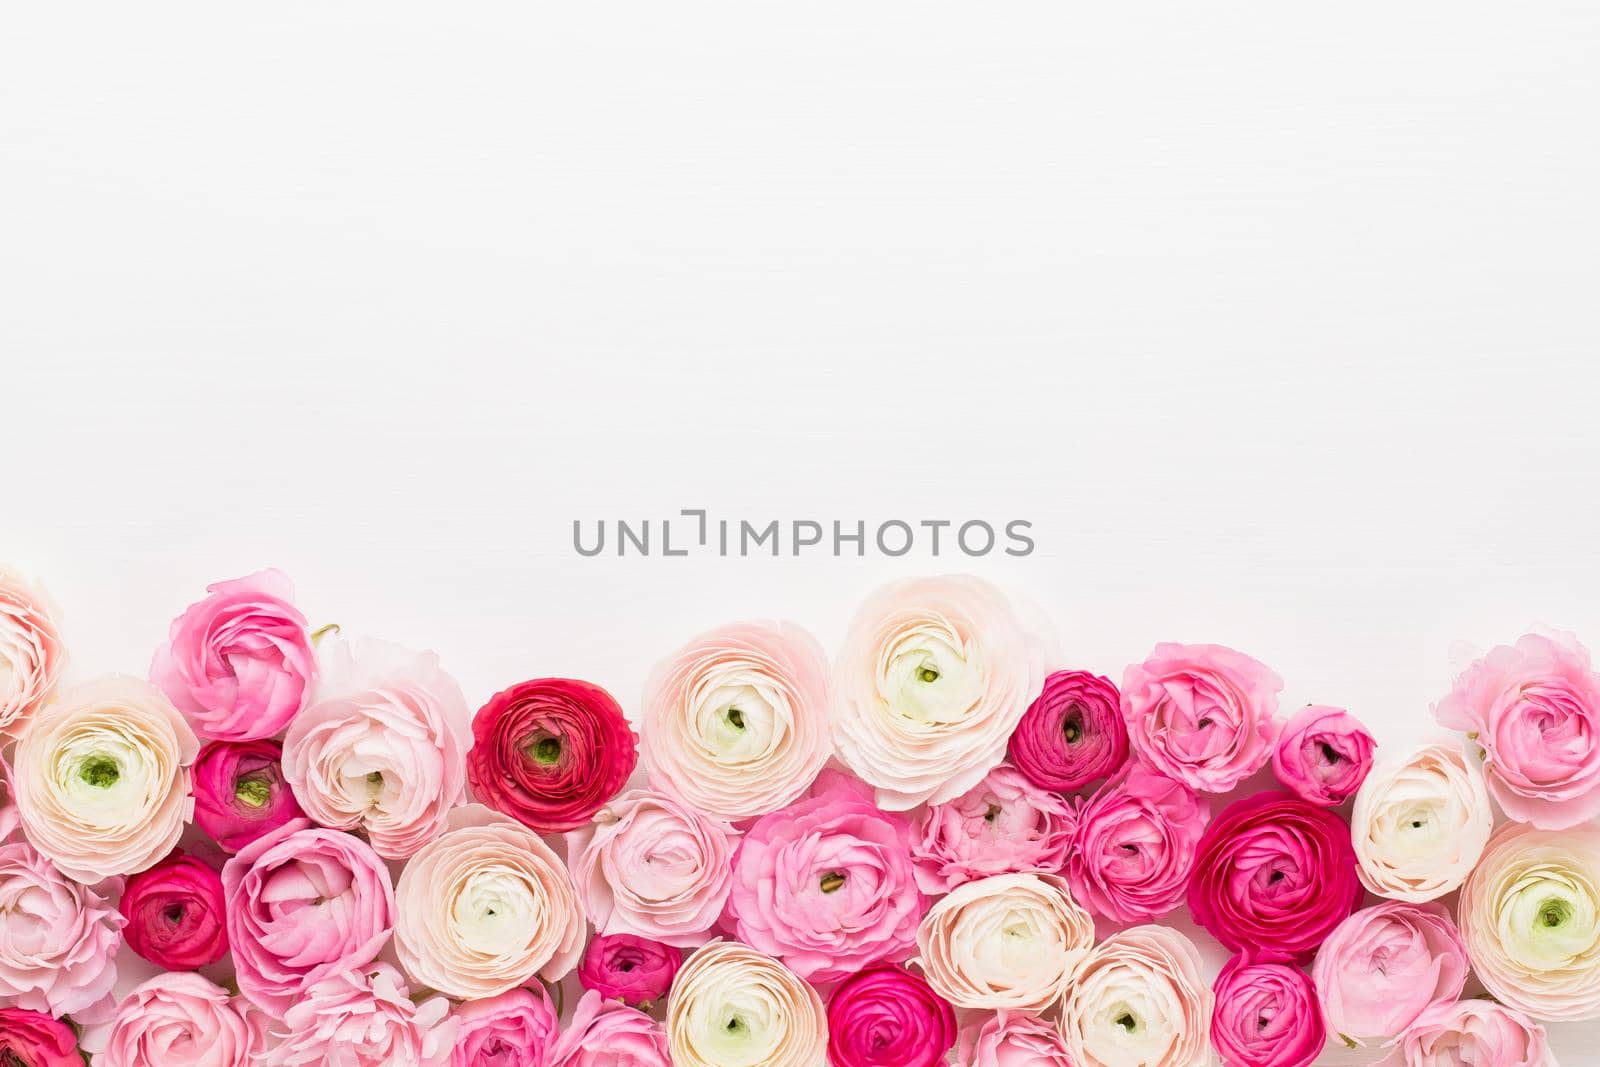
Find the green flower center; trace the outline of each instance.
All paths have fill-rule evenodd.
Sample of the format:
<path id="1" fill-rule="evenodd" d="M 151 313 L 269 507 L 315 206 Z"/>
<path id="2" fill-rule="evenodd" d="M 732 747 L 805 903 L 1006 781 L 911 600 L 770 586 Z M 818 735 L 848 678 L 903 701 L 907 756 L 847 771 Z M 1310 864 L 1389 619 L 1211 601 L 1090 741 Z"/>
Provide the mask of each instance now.
<path id="1" fill-rule="evenodd" d="M 532 747 L 532 757 L 538 764 L 546 766 L 553 765 L 560 761 L 562 753 L 562 744 L 560 738 L 549 736 L 537 740 Z"/>
<path id="2" fill-rule="evenodd" d="M 940 676 L 939 671 L 933 667 L 929 666 L 923 666 L 918 671 L 918 678 L 925 683 L 931 683 L 937 681 Z"/>
<path id="3" fill-rule="evenodd" d="M 245 806 L 256 809 L 264 808 L 270 802 L 272 789 L 270 781 L 259 777 L 242 777 L 235 782 L 235 798 Z"/>
<path id="4" fill-rule="evenodd" d="M 745 729 L 746 725 L 742 711 L 737 708 L 730 708 L 727 713 L 726 718 L 730 725 L 739 730 Z"/>
<path id="5" fill-rule="evenodd" d="M 831 894 L 844 886 L 847 881 L 847 874 L 835 871 L 823 875 L 819 882 L 822 892 Z"/>
<path id="6" fill-rule="evenodd" d="M 80 777 L 87 783 L 98 788 L 108 788 L 116 784 L 120 777 L 120 769 L 114 760 L 106 757 L 93 757 L 84 761 L 80 768 Z"/>
<path id="7" fill-rule="evenodd" d="M 1065 739 L 1070 745 L 1079 741 L 1083 735 L 1082 716 L 1081 711 L 1075 704 L 1069 711 L 1062 724 L 1062 729 Z"/>
<path id="8" fill-rule="evenodd" d="M 1124 1012 L 1113 1021 L 1119 1026 L 1125 1029 L 1125 1031 L 1131 1034 L 1137 1029 L 1137 1021 L 1129 1012 Z"/>
<path id="9" fill-rule="evenodd" d="M 738 1016 L 733 1016 L 728 1021 L 726 1025 L 726 1030 L 730 1033 L 736 1034 L 744 1032 L 747 1028 L 743 1019 Z"/>
<path id="10" fill-rule="evenodd" d="M 1557 928 L 1561 926 L 1571 917 L 1572 909 L 1571 905 L 1568 901 L 1558 898 L 1552 898 L 1542 903 L 1538 914 L 1540 923 L 1547 928 Z"/>

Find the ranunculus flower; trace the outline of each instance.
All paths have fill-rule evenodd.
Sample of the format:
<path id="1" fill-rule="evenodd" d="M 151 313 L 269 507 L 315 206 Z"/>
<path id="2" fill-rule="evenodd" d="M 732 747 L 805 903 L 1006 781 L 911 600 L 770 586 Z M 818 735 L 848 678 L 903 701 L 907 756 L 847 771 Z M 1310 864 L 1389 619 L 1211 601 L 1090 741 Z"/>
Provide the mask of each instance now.
<path id="1" fill-rule="evenodd" d="M 727 625 L 698 636 L 655 667 L 646 683 L 643 716 L 643 752 L 651 786 L 675 795 L 705 814 L 733 822 L 753 818 L 786 806 L 804 794 L 830 755 L 828 660 L 810 633 L 789 622 L 753 621 Z"/>
<path id="2" fill-rule="evenodd" d="M 577 1004 L 570 1023 L 553 1050 L 550 1067 L 673 1067 L 665 1031 L 655 1020 L 641 1012 L 602 998 L 598 993 L 588 992 Z"/>
<path id="3" fill-rule="evenodd" d="M 1326 1032 L 1314 988 L 1309 977 L 1300 969 L 1277 963 L 1252 963 L 1237 955 L 1224 966 L 1214 986 L 1215 1008 L 1210 1030 L 1212 1043 L 1228 1067 L 1254 1067 L 1265 1063 L 1275 1067 L 1309 1067 L 1326 1046 Z"/>
<path id="4" fill-rule="evenodd" d="M 552 1051 L 559 1033 L 559 1023 L 555 1009 L 543 987 L 534 989 L 518 988 L 491 998 L 464 1002 L 453 1011 L 457 1030 L 449 1067 L 553 1067 Z"/>
<path id="5" fill-rule="evenodd" d="M 1072 900 L 1063 878 L 1017 873 L 966 883 L 933 905 L 918 930 L 919 962 L 935 992 L 958 1007 L 1042 1012 L 1059 999 L 1072 980 L 1073 970 L 1095 943 L 1092 918 Z"/>
<path id="6" fill-rule="evenodd" d="M 415 981 L 458 999 L 474 999 L 497 995 L 539 976 L 555 982 L 570 972 L 582 954 L 587 927 L 570 875 L 554 852 L 529 829 L 480 805 L 468 805 L 451 813 L 450 829 L 415 855 L 405 867 L 396 889 L 398 915 L 394 944 L 402 966 Z"/>
<path id="7" fill-rule="evenodd" d="M 877 964 L 851 976 L 834 989 L 827 1004 L 829 1062 L 835 1067 L 942 1067 L 957 1035 L 955 1013 L 950 1004 L 938 996 L 924 978 L 898 967 Z"/>
<path id="8" fill-rule="evenodd" d="M 293 720 L 285 738 L 282 768 L 302 809 L 317 823 L 333 828 L 364 831 L 377 853 L 388 859 L 406 859 L 440 833 L 450 810 L 465 797 L 466 753 L 472 743 L 468 709 L 458 684 L 440 668 L 436 654 L 417 653 L 380 641 L 330 637 L 321 642 L 320 680 L 311 705 Z"/>
<path id="9" fill-rule="evenodd" d="M 604 689 L 588 682 L 561 678 L 545 678 L 517 683 L 490 698 L 472 720 L 473 743 L 467 762 L 468 777 L 475 799 L 540 833 L 564 832 L 582 826 L 624 786 L 637 764 L 637 739 L 615 699 Z"/>
<path id="10" fill-rule="evenodd" d="M 636 789 L 623 795 L 604 808 L 593 824 L 567 835 L 568 864 L 585 912 L 601 934 L 630 933 L 680 947 L 692 947 L 704 942 L 724 909 L 731 888 L 738 835 L 729 824 L 711 818 L 664 794 Z"/>
<path id="11" fill-rule="evenodd" d="M 294 587 L 285 574 L 271 568 L 243 578 L 208 585 L 208 597 L 190 606 L 172 623 L 168 642 L 156 652 L 150 671 L 151 679 L 189 719 L 198 734 L 211 739 L 244 740 L 268 737 L 280 732 L 302 708 L 316 670 L 316 659 L 305 618 L 293 605 Z"/>
<path id="12" fill-rule="evenodd" d="M 121 916 L 97 891 L 68 879 L 29 844 L 18 842 L 0 847 L 0 978 L 0 995 L 12 1006 L 60 1015 L 89 1009 L 111 993 L 117 974 L 115 960 L 120 944 Z"/>
<path id="13" fill-rule="evenodd" d="M 1262 767 L 1270 757 L 1276 738 L 1275 712 L 1282 679 L 1262 663 L 1225 646 L 1160 643 L 1143 663 L 1128 666 L 1122 682 L 1122 707 L 1133 751 L 1153 769 L 1200 792 L 1226 793 Z"/>
<path id="14" fill-rule="evenodd" d="M 1078 828 L 1064 870 L 1075 899 L 1093 913 L 1117 922 L 1136 923 L 1164 916 L 1183 902 L 1197 848 L 1210 816 L 1209 805 L 1189 788 L 1137 764 L 1131 764 L 1107 784 L 1078 812 Z"/>
<path id="15" fill-rule="evenodd" d="M 1458 904 L 1458 920 L 1474 971 L 1491 994 L 1508 1006 L 1549 1022 L 1600 1018 L 1600 830 L 1543 831 L 1511 823 L 1497 831 L 1463 887 Z"/>
<path id="16" fill-rule="evenodd" d="M 1072 840 L 1077 813 L 1059 796 L 1036 787 L 1016 769 L 1003 763 L 992 770 L 979 784 L 958 798 L 923 809 L 912 844 L 918 883 L 925 893 L 942 894 L 967 881 L 1002 873 L 1054 873 L 1060 870 Z"/>
<path id="17" fill-rule="evenodd" d="M 1318 953 L 1312 971 L 1327 1026 L 1347 1044 L 1356 1046 L 1388 1042 L 1401 1034 L 1423 1012 L 1436 1005 L 1455 1001 L 1462 993 L 1469 969 L 1466 947 L 1448 913 L 1440 903 L 1417 904 L 1386 902 L 1355 912 L 1330 934 Z"/>
<path id="18" fill-rule="evenodd" d="M 387 942 L 394 923 L 395 903 L 389 870 L 371 847 L 353 836 L 297 820 L 247 845 L 222 869 L 228 932 L 239 987 L 244 995 L 275 1018 L 283 1018 L 293 1005 L 301 1003 L 308 987 L 326 976 L 351 972 L 371 962 Z"/>
<path id="19" fill-rule="evenodd" d="M 1375 1067 L 1557 1067 L 1543 1026 L 1518 1011 L 1489 1001 L 1476 999 L 1435 1005 L 1416 1021 L 1396 1047 Z"/>
<path id="20" fill-rule="evenodd" d="M 1209 1062 L 1208 1038 L 1214 999 L 1201 974 L 1201 958 L 1192 941 L 1174 929 L 1148 925 L 1127 928 L 1098 944 L 1076 970 L 1059 1021 L 1073 1067 L 1201 1067 Z"/>
<path id="21" fill-rule="evenodd" d="M 1029 706 L 1009 740 L 1009 757 L 1018 770 L 1039 788 L 1064 793 L 1077 791 L 1094 781 L 1112 776 L 1128 761 L 1129 745 L 1119 691 L 1111 680 L 1083 671 L 1057 671 L 1046 678 L 1041 692 Z"/>
<path id="22" fill-rule="evenodd" d="M 11 1067 L 84 1067 L 72 1029 L 65 1023 L 45 1013 L 22 1008 L 0 1008 L 0 1062 Z"/>
<path id="23" fill-rule="evenodd" d="M 242 1000 L 230 997 L 227 991 L 195 973 L 166 973 L 142 984 L 119 1004 L 104 1050 L 93 1057 L 94 1067 L 249 1067 L 267 1047 L 268 1018 Z"/>
<path id="24" fill-rule="evenodd" d="M 19 823 L 19 817 L 13 797 L 12 777 L 10 767 L 3 754 L 0 754 L 0 843 L 7 841 Z"/>
<path id="25" fill-rule="evenodd" d="M 56 607 L 43 590 L 9 569 L 0 566 L 0 735 L 19 732 L 26 719 L 52 695 L 65 663 L 65 653 L 58 631 Z"/>
<path id="26" fill-rule="evenodd" d="M 738 942 L 714 941 L 693 952 L 680 972 L 669 997 L 666 1028 L 673 1067 L 823 1067 L 829 1036 L 823 1003 L 814 989 L 780 962 Z"/>
<path id="27" fill-rule="evenodd" d="M 193 767 L 194 821 L 198 827 L 231 854 L 253 841 L 304 814 L 281 771 L 282 744 L 272 740 L 212 741 L 202 747 Z"/>
<path id="28" fill-rule="evenodd" d="M 419 1004 L 414 1003 L 402 976 L 390 965 L 378 961 L 364 968 L 335 971 L 309 987 L 285 1015 L 287 1035 L 271 1054 L 270 1067 L 449 1067 L 456 1028 L 445 997 L 433 997 Z"/>
<path id="29" fill-rule="evenodd" d="M 1478 860 L 1493 828 L 1493 814 L 1481 775 L 1453 745 L 1429 744 L 1400 758 L 1382 758 L 1357 792 L 1351 818 L 1351 834 L 1363 884 L 1376 895 L 1416 903 L 1437 899 L 1461 885 Z"/>
<path id="30" fill-rule="evenodd" d="M 1200 843 L 1186 899 L 1196 921 L 1231 951 L 1248 953 L 1257 961 L 1308 961 L 1327 935 L 1353 911 L 1363 897 L 1346 824 L 1333 813 L 1283 792 L 1269 791 L 1230 803 L 1210 825 Z"/>
<path id="31" fill-rule="evenodd" d="M 666 994 L 682 962 L 682 952 L 679 948 L 629 934 L 614 934 L 592 938 L 579 967 L 578 978 L 584 988 L 600 993 L 604 998 L 620 1000 L 634 1007 L 647 1008 Z"/>
<path id="32" fill-rule="evenodd" d="M 1355 793 L 1370 772 L 1376 742 L 1359 720 L 1341 708 L 1312 705 L 1301 709 L 1284 724 L 1272 756 L 1272 765 L 1277 780 L 1303 800 L 1325 806 L 1337 806 Z"/>
<path id="33" fill-rule="evenodd" d="M 215 962 L 228 952 L 223 885 L 219 873 L 201 860 L 178 851 L 148 870 L 129 878 L 118 906 L 125 923 L 123 934 L 130 947 L 140 956 L 170 971 L 194 970 Z"/>
<path id="34" fill-rule="evenodd" d="M 14 754 L 14 791 L 23 828 L 32 844 L 67 875 L 85 883 L 145 870 L 174 848 L 194 808 L 190 792 L 190 769 L 200 745 L 184 719 L 161 692 L 146 682 L 124 676 L 109 676 L 77 686 L 35 713 Z"/>
<path id="35" fill-rule="evenodd" d="M 899 961 L 911 955 L 916 943 L 916 929 L 927 903 L 917 889 L 911 854 L 911 827 L 906 817 L 876 809 L 864 785 L 832 770 L 819 777 L 809 797 L 757 821 L 742 840 L 734 865 L 733 889 L 728 901 L 728 916 L 740 940 L 781 960 L 803 978 L 820 983 L 835 981 L 879 960 Z"/>
<path id="36" fill-rule="evenodd" d="M 1509 818 L 1553 830 L 1576 826 L 1600 815 L 1600 678 L 1592 668 L 1588 652 L 1571 633 L 1526 634 L 1512 646 L 1496 646 L 1459 676 L 1452 691 L 1433 708 L 1436 719 L 1445 727 L 1465 731 L 1485 750 L 1484 771 L 1489 791 Z"/>
<path id="37" fill-rule="evenodd" d="M 925 802 L 938 803 L 964 794 L 1004 758 L 1007 742 L 1044 680 L 1048 649 L 999 590 L 974 576 L 949 576 L 898 581 L 877 591 L 862 605 L 851 625 L 835 670 L 833 736 L 838 756 L 857 776 L 876 788 L 878 805 L 887 810 L 906 810 Z"/>
<path id="38" fill-rule="evenodd" d="M 1053 1026 L 1033 1014 L 1000 1010 L 969 1026 L 961 1032 L 955 1060 L 957 1067 L 1073 1067 L 1065 1042 Z"/>

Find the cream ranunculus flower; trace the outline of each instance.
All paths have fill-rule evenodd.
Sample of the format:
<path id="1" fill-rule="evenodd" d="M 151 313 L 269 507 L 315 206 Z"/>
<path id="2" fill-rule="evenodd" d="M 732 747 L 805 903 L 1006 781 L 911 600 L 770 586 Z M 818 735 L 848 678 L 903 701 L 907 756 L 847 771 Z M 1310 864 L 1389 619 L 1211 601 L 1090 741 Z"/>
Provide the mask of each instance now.
<path id="1" fill-rule="evenodd" d="M 1004 758 L 1009 737 L 1044 684 L 1049 648 L 1036 627 L 1026 626 L 1011 602 L 993 585 L 968 575 L 898 581 L 879 590 L 861 606 L 850 628 L 835 671 L 833 734 L 838 756 L 857 776 L 875 787 L 880 808 L 905 811 L 923 802 L 942 803 L 966 793 Z"/>
<path id="2" fill-rule="evenodd" d="M 1504 1004 L 1546 1021 L 1572 1021 L 1600 1017 L 1600 830 L 1543 831 L 1517 824 L 1507 824 L 1496 833 L 1462 890 L 1458 910 L 1459 925 L 1474 970 L 1486 988 Z"/>
<path id="3" fill-rule="evenodd" d="M 1199 1067 L 1210 1062 L 1209 1037 L 1214 996 L 1201 971 L 1201 958 L 1194 944 L 1179 931 L 1147 924 L 1129 928 L 1110 937 L 1093 950 L 1075 971 L 1059 1024 L 1075 1067 L 1121 1067 L 1134 1063 L 1144 1067 Z"/>
<path id="4" fill-rule="evenodd" d="M 458 999 L 485 999 L 525 984 L 537 974 L 553 982 L 571 972 L 582 954 L 587 926 L 571 878 L 558 857 L 531 830 L 476 803 L 452 811 L 447 831 L 409 859 L 396 887 L 395 947 L 401 964 L 412 980 Z"/>
<path id="5" fill-rule="evenodd" d="M 1482 853 L 1493 827 L 1493 813 L 1482 775 L 1453 744 L 1429 744 L 1399 759 L 1384 759 L 1366 778 L 1356 795 L 1351 819 L 1352 835 L 1361 881 L 1372 893 L 1392 899 L 1420 904 L 1440 897 L 1460 886 Z"/>
<path id="6" fill-rule="evenodd" d="M 109 676 L 77 686 L 37 712 L 17 746 L 14 761 L 14 789 L 22 826 L 36 849 L 72 878 L 91 884 L 109 876 L 133 874 L 153 866 L 174 847 L 193 812 L 190 771 L 200 744 L 182 715 L 161 691 L 147 682 L 126 676 Z"/>
<path id="7" fill-rule="evenodd" d="M 1064 878 L 1044 875 L 1010 874 L 965 883 L 933 906 L 923 920 L 917 934 L 921 966 L 934 990 L 957 1007 L 1042 1012 L 1065 993 L 1074 968 L 1094 944 L 1093 918 L 1071 898 Z"/>
<path id="8" fill-rule="evenodd" d="M 669 994 L 666 1025 L 671 1058 L 676 1067 L 824 1067 L 829 1033 L 824 1008 L 817 991 L 779 962 L 739 942 L 713 941 L 692 953 L 676 977 Z"/>

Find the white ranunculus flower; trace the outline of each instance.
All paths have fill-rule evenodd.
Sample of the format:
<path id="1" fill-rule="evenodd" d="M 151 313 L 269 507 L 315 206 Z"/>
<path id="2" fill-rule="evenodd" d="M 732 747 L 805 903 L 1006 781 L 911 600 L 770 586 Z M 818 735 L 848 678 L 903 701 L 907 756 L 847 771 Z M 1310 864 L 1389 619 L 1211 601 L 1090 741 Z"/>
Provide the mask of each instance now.
<path id="1" fill-rule="evenodd" d="M 829 1033 L 824 1008 L 817 991 L 779 962 L 739 942 L 714 941 L 693 952 L 675 978 L 668 999 L 666 1024 L 671 1057 L 676 1067 L 824 1067 Z"/>
<path id="2" fill-rule="evenodd" d="M 886 810 L 907 810 L 924 802 L 941 803 L 966 793 L 1004 758 L 1007 742 L 1031 701 L 1040 693 L 1046 673 L 1049 647 L 1036 628 L 1025 625 L 1012 603 L 995 586 L 969 575 L 905 580 L 880 589 L 861 606 L 850 628 L 835 671 L 833 732 L 836 752 L 856 775 L 876 788 L 878 804 Z"/>
<path id="3" fill-rule="evenodd" d="M 200 745 L 185 719 L 161 691 L 146 681 L 124 676 L 109 676 L 74 687 L 37 712 L 15 748 L 14 787 L 22 827 L 35 848 L 68 875 L 89 885 L 109 876 L 138 873 L 154 865 L 175 847 L 193 811 L 190 770 Z"/>
<path id="4" fill-rule="evenodd" d="M 1521 824 L 1506 824 L 1496 833 L 1462 890 L 1458 908 L 1459 924 L 1474 970 L 1487 989 L 1504 1004 L 1546 1021 L 1572 1021 L 1600 1017 L 1600 833 L 1591 828 L 1544 832 Z"/>
<path id="5" fill-rule="evenodd" d="M 1064 878 L 1013 873 L 968 882 L 934 904 L 918 929 L 919 962 L 932 987 L 956 1007 L 1042 1012 L 1063 995 L 1070 981 L 1073 969 L 1094 944 L 1093 918 L 1071 898 Z"/>
<path id="6" fill-rule="evenodd" d="M 1199 1067 L 1210 1062 L 1209 1037 L 1214 996 L 1202 975 L 1200 954 L 1189 938 L 1170 928 L 1148 925 L 1125 929 L 1102 942 L 1078 966 L 1059 1021 L 1073 1063 L 1079 1067 Z"/>
<path id="7" fill-rule="evenodd" d="M 1493 827 L 1493 812 L 1481 773 L 1454 744 L 1429 744 L 1399 759 L 1382 759 L 1365 780 L 1356 795 L 1351 820 L 1353 842 L 1361 881 L 1372 893 L 1395 900 L 1423 903 L 1445 895 L 1462 884 L 1483 851 Z"/>

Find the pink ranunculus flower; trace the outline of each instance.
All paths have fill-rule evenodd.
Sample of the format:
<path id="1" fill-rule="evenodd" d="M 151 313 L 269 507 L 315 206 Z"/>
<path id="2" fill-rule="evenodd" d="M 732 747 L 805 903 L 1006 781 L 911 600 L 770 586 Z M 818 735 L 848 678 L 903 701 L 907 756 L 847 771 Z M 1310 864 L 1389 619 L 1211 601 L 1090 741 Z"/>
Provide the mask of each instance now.
<path id="1" fill-rule="evenodd" d="M 550 1067 L 673 1067 L 666 1034 L 661 1024 L 642 1012 L 603 998 L 599 993 L 591 991 L 585 994 L 574 1010 L 571 1021 L 551 1052 Z"/>
<path id="2" fill-rule="evenodd" d="M 1228 1067 L 1255 1067 L 1261 1063 L 1279 1067 L 1309 1067 L 1323 1051 L 1328 1037 L 1311 980 L 1301 969 L 1278 963 L 1252 963 L 1237 955 L 1224 966 L 1214 985 L 1215 1009 L 1211 1026 L 1211 1041 Z"/>
<path id="3" fill-rule="evenodd" d="M 436 996 L 415 1004 L 401 974 L 387 963 L 377 962 L 363 968 L 332 971 L 309 987 L 289 1009 L 284 1019 L 286 1034 L 267 1062 L 273 1067 L 449 1067 L 457 1026 L 449 1017 L 449 1001 Z"/>
<path id="4" fill-rule="evenodd" d="M 276 1019 L 303 1001 L 307 988 L 328 975 L 348 973 L 373 961 L 388 940 L 394 923 L 395 901 L 389 870 L 371 847 L 353 836 L 298 820 L 249 844 L 227 863 L 222 871 L 230 943 L 241 993 Z"/>
<path id="5" fill-rule="evenodd" d="M 195 973 L 165 973 L 139 986 L 119 1004 L 103 1049 L 93 1056 L 92 1067 L 250 1067 L 267 1048 L 269 1019 L 242 999 L 231 997 L 227 991 Z"/>
<path id="6" fill-rule="evenodd" d="M 927 902 L 917 888 L 911 853 L 912 827 L 902 815 L 877 810 L 865 786 L 837 772 L 823 772 L 807 798 L 757 821 L 745 836 L 736 858 L 727 914 L 740 940 L 781 960 L 802 977 L 817 983 L 837 981 L 880 959 L 898 963 L 915 950 L 917 926 Z"/>
<path id="7" fill-rule="evenodd" d="M 317 823 L 333 828 L 364 831 L 377 853 L 387 859 L 407 859 L 442 831 L 451 808 L 465 799 L 466 754 L 471 745 L 470 714 L 462 692 L 431 652 L 417 653 L 378 640 L 325 638 L 319 650 L 320 678 L 310 706 L 293 720 L 284 741 L 283 772 L 303 810 Z"/>
<path id="8" fill-rule="evenodd" d="M 1036 787 L 1015 768 L 1003 763 L 990 772 L 982 782 L 958 798 L 927 807 L 917 821 L 912 846 L 918 884 L 927 895 L 943 894 L 965 882 L 995 874 L 1031 872 L 1056 874 L 1064 863 L 1077 819 L 1073 807 L 1059 796 Z"/>
<path id="9" fill-rule="evenodd" d="M 1063 1004 L 1059 1023 L 1073 1067 L 1203 1067 L 1211 1062 L 1208 1042 L 1215 997 L 1202 978 L 1200 954 L 1192 942 L 1175 928 L 1146 925 L 1127 928 L 1102 941 L 1076 968 Z"/>
<path id="10" fill-rule="evenodd" d="M 1047 676 L 1041 692 L 1027 710 L 1009 740 L 1009 758 L 1016 768 L 1039 788 L 1068 794 L 1114 774 L 1127 762 L 1129 750 L 1128 735 L 1121 709 L 1121 696 L 1113 681 L 1084 671 L 1058 671 Z"/>
<path id="11" fill-rule="evenodd" d="M 189 719 L 200 736 L 213 739 L 244 740 L 268 737 L 280 732 L 303 707 L 317 665 L 305 618 L 293 605 L 294 589 L 286 575 L 270 568 L 243 578 L 210 584 L 206 598 L 190 606 L 172 624 L 168 640 L 155 654 L 149 677 Z"/>
<path id="12" fill-rule="evenodd" d="M 733 882 L 733 862 L 739 835 L 729 824 L 709 817 L 668 795 L 646 790 L 632 790 L 615 799 L 598 813 L 593 824 L 567 834 L 568 863 L 584 910 L 601 934 L 629 933 L 679 947 L 693 947 L 705 942 L 725 907 Z"/>
<path id="13" fill-rule="evenodd" d="M 1133 763 L 1100 789 L 1078 813 L 1078 826 L 1064 871 L 1076 900 L 1094 914 L 1116 922 L 1140 923 L 1168 914 L 1183 902 L 1198 845 L 1210 816 L 1208 803 L 1186 786 Z"/>
<path id="14" fill-rule="evenodd" d="M 587 989 L 595 991 L 608 999 L 621 1000 L 630 1006 L 646 1010 L 665 995 L 682 963 L 683 955 L 679 948 L 629 934 L 614 934 L 597 937 L 591 940 L 578 970 L 579 982 Z"/>
<path id="15" fill-rule="evenodd" d="M 196 825 L 227 853 L 235 853 L 252 841 L 304 815 L 281 771 L 282 745 L 274 740 L 214 741 L 203 745 L 192 769 Z"/>
<path id="16" fill-rule="evenodd" d="M 3 754 L 0 754 L 0 845 L 9 840 L 19 823 L 19 817 L 14 800 L 10 766 Z"/>
<path id="17" fill-rule="evenodd" d="M 1054 1026 L 1030 1013 L 1002 1010 L 982 1017 L 961 1031 L 955 1058 L 956 1067 L 1073 1067 L 1065 1042 Z"/>
<path id="18" fill-rule="evenodd" d="M 1447 910 L 1439 903 L 1384 902 L 1355 912 L 1331 933 L 1318 952 L 1312 972 L 1328 1028 L 1349 1046 L 1383 1044 L 1397 1037 L 1424 1012 L 1437 1005 L 1452 1003 L 1460 997 L 1470 969 L 1466 948 Z"/>
<path id="19" fill-rule="evenodd" d="M 19 733 L 28 717 L 52 695 L 65 664 L 65 653 L 58 630 L 59 612 L 44 590 L 11 570 L 0 566 L 0 735 Z"/>
<path id="20" fill-rule="evenodd" d="M 551 1067 L 553 1050 L 559 1033 L 559 1022 L 554 1005 L 542 987 L 515 989 L 491 998 L 463 1002 L 453 1010 L 457 1031 L 449 1067 Z"/>
<path id="21" fill-rule="evenodd" d="M 84 1067 L 72 1027 L 46 1013 L 22 1008 L 0 1008 L 0 1063 L 22 1067 Z"/>
<path id="22" fill-rule="evenodd" d="M 198 858 L 178 851 L 148 870 L 129 878 L 118 906 L 125 921 L 124 936 L 130 948 L 140 956 L 168 970 L 194 970 L 219 961 L 228 951 L 223 884 L 218 872 Z"/>
<path id="23" fill-rule="evenodd" d="M 1338 805 L 1355 794 L 1371 769 L 1376 742 L 1359 720 L 1341 708 L 1312 705 L 1301 709 L 1284 724 L 1272 756 L 1272 766 L 1278 781 L 1305 801 L 1326 806 Z"/>
<path id="24" fill-rule="evenodd" d="M 1557 1067 L 1544 1027 L 1519 1011 L 1490 1001 L 1474 999 L 1435 1005 L 1417 1019 L 1392 1051 L 1375 1067 Z"/>
<path id="25" fill-rule="evenodd" d="M 939 996 L 923 977 L 894 965 L 874 965 L 849 977 L 834 989 L 827 1003 L 829 1063 L 836 1067 L 942 1067 L 957 1036 L 955 1012 L 950 1004 Z"/>
<path id="26" fill-rule="evenodd" d="M 0 846 L 0 996 L 7 1005 L 59 1015 L 80 1012 L 97 1006 L 111 993 L 117 977 L 116 961 L 123 919 L 100 891 L 120 886 L 91 888 L 70 880 L 27 842 Z"/>
<path id="27" fill-rule="evenodd" d="M 1276 740 L 1275 712 L 1282 679 L 1262 663 L 1225 646 L 1160 643 L 1143 663 L 1128 666 L 1122 684 L 1122 706 L 1133 749 L 1151 768 L 1200 792 L 1225 793 L 1266 764 Z"/>
<path id="28" fill-rule="evenodd" d="M 1434 707 L 1434 716 L 1445 727 L 1466 731 L 1485 752 L 1484 772 L 1489 792 L 1509 817 L 1544 829 L 1559 830 L 1577 826 L 1600 815 L 1600 675 L 1595 674 L 1588 652 L 1571 633 L 1534 634 L 1521 636 L 1514 646 L 1496 646 L 1459 676 L 1452 691 Z"/>

